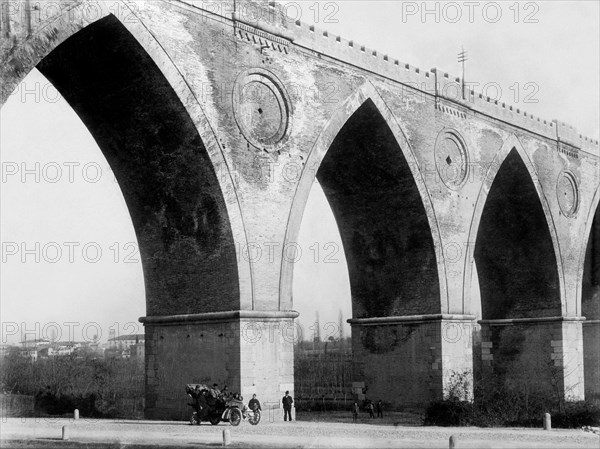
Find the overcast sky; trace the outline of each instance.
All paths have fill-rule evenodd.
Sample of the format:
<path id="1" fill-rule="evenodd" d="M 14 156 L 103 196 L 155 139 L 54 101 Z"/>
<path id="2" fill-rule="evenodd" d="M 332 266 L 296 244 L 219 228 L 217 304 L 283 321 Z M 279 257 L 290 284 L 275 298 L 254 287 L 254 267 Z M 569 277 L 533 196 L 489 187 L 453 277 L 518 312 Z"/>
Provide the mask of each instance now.
<path id="1" fill-rule="evenodd" d="M 120 333 L 144 332 L 137 318 L 146 314 L 140 256 L 132 253 L 136 239 L 122 195 L 92 137 L 68 105 L 60 99 L 37 71 L 31 72 L 0 112 L 0 155 L 4 172 L 15 167 L 34 169 L 39 162 L 40 183 L 30 174 L 24 184 L 17 175 L 1 180 L 1 239 L 4 245 L 1 272 L 0 302 L 4 341 L 19 341 L 23 322 L 37 335 L 52 335 L 50 322 L 57 322 L 63 339 L 69 338 L 69 328 L 76 329 L 75 338 L 80 339 L 83 328 L 89 338 L 98 333 L 105 341 L 111 326 Z M 426 3 L 430 13 L 423 16 L 423 2 L 379 2 L 375 1 L 323 2 L 303 2 L 302 20 L 406 62 L 425 69 L 436 67 L 457 75 L 461 72 L 455 57 L 463 44 L 468 53 L 467 80 L 487 87 L 500 86 L 501 100 L 548 120 L 556 118 L 576 126 L 582 134 L 599 139 L 599 3 L 595 1 L 537 2 L 477 2 L 469 9 L 468 2 Z M 312 263 L 307 256 L 296 265 L 294 288 L 295 309 L 301 312 L 301 322 L 308 326 L 319 309 L 322 332 L 326 322 L 337 323 L 340 308 L 346 320 L 351 314 L 347 269 L 341 252 L 335 264 Z M 314 188 L 303 221 L 299 242 L 305 249 L 315 242 L 339 242 L 339 234 L 325 198 L 318 187 Z M 40 262 L 32 254 L 22 263 L 21 254 L 9 255 L 6 250 L 13 251 L 12 242 L 32 248 L 40 241 Z M 72 246 L 73 263 L 69 259 L 69 242 L 78 242 L 80 246 Z M 39 91 L 39 95 L 22 95 L 25 88 Z M 63 171 L 57 182 L 48 182 L 57 176 L 57 165 Z M 95 183 L 97 166 L 102 169 L 102 177 Z M 14 323 L 18 323 L 18 335 L 12 335 Z M 69 177 L 69 163 L 72 168 L 72 183 Z M 57 256 L 56 247 L 60 247 L 63 255 Z"/>

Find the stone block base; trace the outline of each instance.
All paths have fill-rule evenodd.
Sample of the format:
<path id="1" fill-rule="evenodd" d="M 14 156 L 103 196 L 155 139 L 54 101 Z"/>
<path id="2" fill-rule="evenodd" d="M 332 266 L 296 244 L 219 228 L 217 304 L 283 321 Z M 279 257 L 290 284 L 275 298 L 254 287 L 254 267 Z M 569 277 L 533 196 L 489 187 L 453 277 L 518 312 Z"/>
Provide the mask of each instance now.
<path id="1" fill-rule="evenodd" d="M 365 383 L 366 398 L 374 401 L 381 400 L 395 407 L 423 409 L 432 401 L 446 397 L 458 388 L 465 399 L 472 399 L 472 330 L 474 317 L 467 315 L 423 315 L 413 316 L 357 319 L 349 320 L 352 325 L 353 365 L 353 381 Z M 462 387 L 457 384 L 464 380 Z"/>
<path id="2" fill-rule="evenodd" d="M 528 393 L 551 400 L 557 400 L 561 398 L 568 400 L 579 400 L 584 398 L 582 324 L 582 318 L 550 317 L 546 318 L 535 318 L 484 320 L 480 321 L 482 335 L 480 359 L 481 363 L 482 394 L 491 393 L 495 390 L 511 390 Z"/>
<path id="3" fill-rule="evenodd" d="M 587 400 L 600 399 L 600 320 L 591 320 L 583 322 L 583 337 L 584 359 L 585 396 Z"/>
<path id="4" fill-rule="evenodd" d="M 219 384 L 220 389 L 226 384 L 231 392 L 241 392 L 246 404 L 255 392 L 261 403 L 265 419 L 276 422 L 283 413 L 280 409 L 281 399 L 287 389 L 293 397 L 293 346 L 294 338 L 293 319 L 297 316 L 296 312 L 231 311 L 200 314 L 141 318 L 145 326 L 146 342 L 145 366 L 146 376 L 146 401 L 145 418 L 150 419 L 175 420 L 187 420 L 192 410 L 187 404 L 191 401 L 184 390 L 187 383 Z"/>

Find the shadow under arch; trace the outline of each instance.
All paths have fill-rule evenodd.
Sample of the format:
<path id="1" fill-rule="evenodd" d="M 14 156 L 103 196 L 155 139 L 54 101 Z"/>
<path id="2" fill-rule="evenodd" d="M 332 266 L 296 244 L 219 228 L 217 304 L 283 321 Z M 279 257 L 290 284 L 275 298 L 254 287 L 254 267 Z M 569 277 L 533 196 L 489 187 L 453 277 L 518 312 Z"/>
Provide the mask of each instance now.
<path id="1" fill-rule="evenodd" d="M 139 19 L 130 23 L 107 11 L 104 4 L 97 3 L 102 12 L 89 21 L 76 11 L 82 4 L 52 20 L 13 52 L 0 73 L 3 82 L 14 86 L 35 66 L 49 79 L 74 109 L 94 137 L 115 174 L 132 218 L 142 257 L 148 315 L 184 314 L 205 311 L 240 309 L 242 298 L 251 303 L 252 299 L 250 268 L 243 258 L 237 258 L 235 241 L 245 239 L 242 219 L 233 184 L 219 146 L 197 101 L 173 62 Z M 217 176 L 217 170 L 224 170 L 225 176 Z"/>
<path id="2" fill-rule="evenodd" d="M 391 297 L 391 306 L 381 312 L 381 316 L 441 313 L 448 311 L 448 302 L 445 269 L 438 252 L 441 247 L 439 230 L 428 191 L 420 173 L 419 165 L 407 140 L 395 118 L 377 91 L 371 83 L 366 83 L 343 103 L 330 119 L 320 134 L 310 153 L 296 190 L 287 226 L 284 248 L 296 241 L 306 203 L 314 180 L 322 171 L 324 161 L 338 139 L 346 138 L 351 126 L 358 127 L 361 120 L 375 124 L 381 133 L 386 133 L 385 154 L 381 154 L 382 159 L 391 162 L 392 168 L 380 171 L 374 184 L 406 182 L 412 196 L 405 202 L 413 204 L 420 221 L 421 231 L 427 232 L 427 237 L 421 236 L 428 243 L 423 243 L 423 256 L 422 279 L 416 281 L 418 269 L 413 270 L 413 278 L 402 280 L 415 283 L 415 288 L 422 293 L 427 291 L 427 298 L 423 298 L 420 305 L 413 304 L 404 310 L 399 310 L 399 297 Z M 339 169 L 355 172 L 339 177 L 337 186 L 328 186 L 326 180 L 320 181 L 336 218 L 347 257 L 353 301 L 353 316 L 374 316 L 372 311 L 366 310 L 362 307 L 356 308 L 357 284 L 365 280 L 365 276 L 352 273 L 353 269 L 369 260 L 377 266 L 370 269 L 375 273 L 395 257 L 385 251 L 394 251 L 394 245 L 402 238 L 398 229 L 393 229 L 394 225 L 408 222 L 393 207 L 401 203 L 385 204 L 380 197 L 371 199 L 383 208 L 387 206 L 398 223 L 389 222 L 389 228 L 370 231 L 371 235 L 362 236 L 357 234 L 350 236 L 348 230 L 343 230 L 345 221 L 356 225 L 359 212 L 353 211 L 349 205 L 336 200 L 341 189 L 347 192 L 353 189 L 351 176 L 356 176 L 355 167 L 347 164 L 341 156 L 336 156 L 335 160 L 345 165 Z M 292 308 L 293 263 L 282 257 L 280 285 L 280 308 L 284 310 Z M 388 273 L 386 282 L 392 284 L 391 291 L 364 291 L 366 295 L 376 296 L 382 293 L 389 298 L 396 287 L 396 293 L 407 293 L 398 287 L 403 272 L 397 272 L 393 275 Z M 328 164 L 326 179 L 335 169 L 335 164 Z M 370 175 L 368 167 L 363 167 L 365 180 Z M 354 162 L 358 164 L 368 162 L 357 158 Z M 366 198 L 364 193 L 358 192 L 357 198 Z M 423 284 L 424 278 L 429 284 L 429 291 Z M 396 246 L 407 248 L 405 241 Z M 388 267 L 399 268 L 393 262 Z M 397 179 L 398 172 L 404 175 Z M 370 212 L 377 213 L 376 207 Z"/>
<path id="3" fill-rule="evenodd" d="M 600 209 L 600 186 L 596 189 L 585 224 L 585 228 L 581 244 L 580 255 L 578 266 L 578 275 L 577 296 L 576 307 L 578 308 L 576 312 L 577 316 L 582 315 L 584 316 L 583 297 L 583 287 L 585 267 L 586 258 L 588 255 L 588 249 L 592 244 L 592 231 L 594 224 L 598 227 L 598 223 L 593 223 L 597 220 Z M 593 319 L 600 319 L 600 314 L 598 317 L 594 316 Z M 597 306 L 600 311 L 600 304 Z M 589 316 L 585 318 L 591 319 Z"/>
<path id="4" fill-rule="evenodd" d="M 472 310 L 471 302 L 473 283 L 473 267 L 475 263 L 476 242 L 484 210 L 487 203 L 489 193 L 504 162 L 514 150 L 527 170 L 534 187 L 545 218 L 546 226 L 550 235 L 554 252 L 555 266 L 558 277 L 558 287 L 561 309 L 564 313 L 565 307 L 565 291 L 563 270 L 559 244 L 552 214 L 533 164 L 518 138 L 513 134 L 506 139 L 485 173 L 485 177 L 479 192 L 470 227 L 468 240 L 469 250 L 465 259 L 464 277 L 463 281 L 464 289 L 463 294 L 466 310 Z"/>
<path id="5" fill-rule="evenodd" d="M 600 348 L 598 344 L 600 337 L 600 203 L 600 187 L 595 193 L 587 219 L 585 227 L 578 277 L 578 296 L 577 301 L 580 315 L 586 318 L 583 324 L 583 356 L 585 399 L 589 401 L 600 398 Z"/>

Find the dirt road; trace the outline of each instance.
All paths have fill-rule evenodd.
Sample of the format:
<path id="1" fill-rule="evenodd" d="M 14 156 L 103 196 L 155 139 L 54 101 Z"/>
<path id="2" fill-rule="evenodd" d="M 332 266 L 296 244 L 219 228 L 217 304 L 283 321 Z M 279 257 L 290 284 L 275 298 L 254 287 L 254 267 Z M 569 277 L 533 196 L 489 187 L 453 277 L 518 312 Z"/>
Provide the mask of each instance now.
<path id="1" fill-rule="evenodd" d="M 4 418 L 0 429 L 1 447 L 35 448 L 39 447 L 86 448 L 194 447 L 221 446 L 224 429 L 230 432 L 232 447 L 238 447 L 377 448 L 449 448 L 449 436 L 455 435 L 459 448 L 600 448 L 600 438 L 596 435 L 578 430 L 556 430 L 546 431 L 535 429 L 509 428 L 496 429 L 424 427 L 384 425 L 367 423 L 283 422 L 262 422 L 257 426 L 252 426 L 243 421 L 238 428 L 227 424 L 192 426 L 183 422 L 92 420 L 81 419 L 77 421 L 66 419 Z M 67 426 L 68 441 L 61 441 L 62 426 Z"/>

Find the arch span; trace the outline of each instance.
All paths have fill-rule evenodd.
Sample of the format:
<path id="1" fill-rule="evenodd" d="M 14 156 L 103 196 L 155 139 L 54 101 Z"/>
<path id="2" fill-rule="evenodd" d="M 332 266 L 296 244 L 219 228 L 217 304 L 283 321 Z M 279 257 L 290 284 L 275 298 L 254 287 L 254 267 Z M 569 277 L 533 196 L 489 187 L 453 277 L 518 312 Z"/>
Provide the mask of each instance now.
<path id="1" fill-rule="evenodd" d="M 477 390 L 484 401 L 487 394 L 511 394 L 516 385 L 525 385 L 526 389 L 546 399 L 560 391 L 577 396 L 578 371 L 576 356 L 581 354 L 573 343 L 574 337 L 581 329 L 580 322 L 563 320 L 564 304 L 560 279 L 562 275 L 558 261 L 560 256 L 553 243 L 551 230 L 553 225 L 544 211 L 543 200 L 536 188 L 535 181 L 521 153 L 513 146 L 495 171 L 494 179 L 485 196 L 486 201 L 479 219 L 473 255 L 479 281 L 481 302 L 481 364 L 476 363 L 482 379 L 481 388 Z M 554 378 L 555 392 L 551 387 Z"/>
<path id="2" fill-rule="evenodd" d="M 582 315 L 589 319 L 586 315 L 583 304 L 584 298 L 583 294 L 586 270 L 586 264 L 591 263 L 591 257 L 593 256 L 592 249 L 594 226 L 598 226 L 598 217 L 600 209 L 600 186 L 595 192 L 585 224 L 585 228 L 581 244 L 579 264 L 578 275 L 577 298 L 577 313 Z M 596 305 L 599 309 L 594 315 L 593 319 L 600 319 L 600 305 Z"/>
<path id="3" fill-rule="evenodd" d="M 367 83 L 357 91 L 336 111 L 322 131 L 311 151 L 297 187 L 288 221 L 284 246 L 296 241 L 305 206 L 314 180 L 318 178 L 321 183 L 334 212 L 347 256 L 353 300 L 353 315 L 374 316 L 376 310 L 381 307 L 381 315 L 394 315 L 425 313 L 443 313 L 448 309 L 445 269 L 437 250 L 441 247 L 439 230 L 427 188 L 420 174 L 419 165 L 407 140 L 395 118 L 371 83 Z M 283 310 L 292 308 L 292 296 L 293 264 L 282 257 L 280 288 L 280 306 Z M 368 231 L 360 232 L 361 223 L 370 216 L 372 226 L 378 211 L 394 215 L 395 225 L 382 220 Z M 412 240 L 423 242 L 423 248 L 409 248 L 411 232 L 417 232 L 417 228 L 428 233 Z M 380 282 L 375 272 L 389 270 L 385 275 L 391 289 L 379 289 Z M 411 251 L 423 258 L 416 265 L 407 266 L 416 261 L 406 256 Z M 410 283 L 416 288 L 410 293 L 400 285 Z M 415 299 L 419 295 L 428 297 L 417 306 Z M 383 195 L 384 190 L 398 194 L 394 198 Z M 418 217 L 411 226 L 406 220 L 410 217 Z M 365 173 L 376 173 L 375 177 L 367 178 Z M 370 151 L 377 151 L 378 163 Z M 364 301 L 358 298 L 380 298 Z M 411 213 L 402 215 L 403 208 Z M 371 207 L 366 205 L 369 195 Z M 404 301 L 413 305 L 400 305 Z M 403 272 L 409 275 L 402 280 Z"/>
<path id="4" fill-rule="evenodd" d="M 466 310 L 471 310 L 470 300 L 471 302 L 473 284 L 472 280 L 478 236 L 480 232 L 480 227 L 485 207 L 488 203 L 488 199 L 499 172 L 510 154 L 515 162 L 518 158 L 527 173 L 523 180 L 534 188 L 528 192 L 535 194 L 544 217 L 543 227 L 548 231 L 553 252 L 553 259 L 551 264 L 556 270 L 558 277 L 557 291 L 559 295 L 560 307 L 557 314 L 560 315 L 565 309 L 564 278 L 558 238 L 548 203 L 535 170 L 534 165 L 518 139 L 515 135 L 511 135 L 505 142 L 494 158 L 487 170 L 484 181 L 479 192 L 470 228 L 468 241 L 471 249 L 465 258 L 464 281 L 464 290 L 463 294 L 467 308 Z M 482 275 L 477 267 L 480 280 Z M 520 173 L 525 174 L 521 169 Z M 547 260 L 544 265 L 548 265 Z"/>
<path id="5" fill-rule="evenodd" d="M 95 138 L 116 175 L 130 211 L 142 253 L 147 295 L 147 314 L 189 313 L 217 308 L 236 309 L 253 307 L 250 264 L 236 253 L 245 241 L 244 226 L 235 188 L 220 146 L 197 100 L 180 72 L 138 16 L 122 1 L 122 8 L 111 8 L 99 1 L 95 15 L 83 13 L 84 4 L 80 4 L 49 21 L 12 51 L 0 70 L 3 85 L 15 86 L 36 66 L 57 88 L 75 110 Z M 170 247 L 177 269 L 165 270 L 166 259 L 159 256 Z M 212 302 L 200 299 L 202 295 L 219 297 L 224 293 L 228 300 Z M 186 277 L 184 292 L 172 289 Z M 216 267 L 227 270 L 228 283 L 223 283 L 223 275 Z M 10 92 L 3 91 L 0 105 L 4 104 Z M 150 237 L 147 233 L 150 228 L 162 229 Z M 196 283 L 213 286 L 207 289 L 192 286 Z M 191 261 L 201 257 L 206 261 L 197 265 Z M 148 278 L 161 279 L 148 286 Z"/>
<path id="6" fill-rule="evenodd" d="M 491 187 L 481 216 L 481 220 L 476 239 L 474 257 L 478 272 L 481 295 L 483 319 L 530 318 L 545 316 L 558 316 L 562 313 L 559 286 L 558 266 L 552 262 L 556 257 L 546 220 L 538 197 L 526 167 L 517 151 L 513 149 L 503 161 Z"/>
<path id="7" fill-rule="evenodd" d="M 600 338 L 600 206 L 598 202 L 600 195 L 600 189 L 597 189 L 586 224 L 586 231 L 583 243 L 585 244 L 581 257 L 584 262 L 581 268 L 581 275 L 579 279 L 579 290 L 581 313 L 586 319 L 583 323 L 583 351 L 585 396 L 588 401 L 600 397 L 600 348 L 597 343 Z"/>

